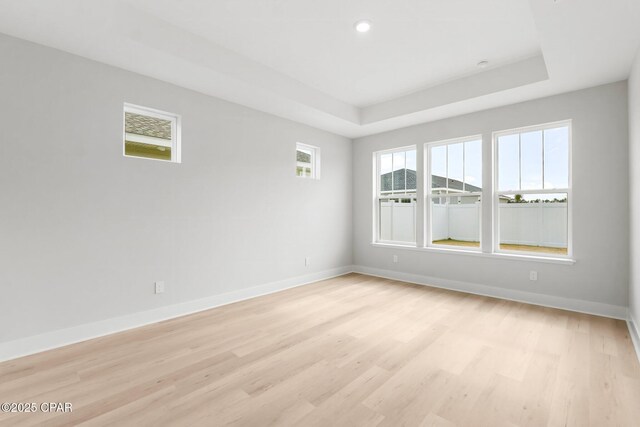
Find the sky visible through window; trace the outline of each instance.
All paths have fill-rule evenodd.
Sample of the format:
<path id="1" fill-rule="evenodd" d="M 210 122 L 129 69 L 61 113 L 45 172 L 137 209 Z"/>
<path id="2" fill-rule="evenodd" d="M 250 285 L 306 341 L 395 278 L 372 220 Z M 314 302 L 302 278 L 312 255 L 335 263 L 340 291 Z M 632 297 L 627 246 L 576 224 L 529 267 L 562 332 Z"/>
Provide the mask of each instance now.
<path id="1" fill-rule="evenodd" d="M 478 188 L 482 188 L 482 144 L 481 140 L 470 141 L 436 146 L 431 148 L 431 174 L 434 176 L 447 178 L 463 182 Z M 434 180 L 434 187 L 438 184 Z"/>
<path id="2" fill-rule="evenodd" d="M 563 189 L 568 187 L 568 169 L 569 159 L 568 147 L 569 131 L 567 126 L 563 127 L 503 136 L 498 138 L 498 169 L 499 181 L 498 186 L 500 191 Z M 544 199 L 545 195 L 536 195 L 535 199 Z M 531 200 L 533 194 L 525 198 Z"/>
<path id="3" fill-rule="evenodd" d="M 467 142 L 465 144 L 465 151 L 466 149 L 464 165 L 465 163 L 465 183 L 470 184 L 476 187 L 482 188 L 482 144 L 480 140 Z"/>
<path id="4" fill-rule="evenodd" d="M 498 138 L 498 172 L 499 178 L 498 191 L 538 190 L 561 189 L 568 188 L 568 173 L 569 155 L 568 148 L 569 130 L 567 126 L 557 128 L 506 135 Z M 431 147 L 431 173 L 435 176 L 444 177 L 482 188 L 482 144 L 480 140 L 476 140 Z M 389 173 L 406 169 L 410 171 L 416 171 L 416 150 L 410 150 L 380 155 L 380 174 L 384 175 Z M 524 200 L 547 200 L 553 200 L 556 195 L 535 194 L 523 197 Z"/>
<path id="5" fill-rule="evenodd" d="M 414 190 L 416 189 L 416 149 L 412 150 L 402 151 L 380 155 L 380 186 L 381 191 L 390 191 L 392 190 L 396 192 Z"/>

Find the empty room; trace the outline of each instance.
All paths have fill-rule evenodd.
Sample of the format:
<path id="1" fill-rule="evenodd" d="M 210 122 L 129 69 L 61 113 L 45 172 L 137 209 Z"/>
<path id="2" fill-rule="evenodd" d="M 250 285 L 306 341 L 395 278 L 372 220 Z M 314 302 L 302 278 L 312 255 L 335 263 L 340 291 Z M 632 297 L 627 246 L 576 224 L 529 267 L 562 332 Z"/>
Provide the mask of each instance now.
<path id="1" fill-rule="evenodd" d="M 244 426 L 357 427 L 640 426 L 640 0 L 0 0 L 0 426 Z"/>

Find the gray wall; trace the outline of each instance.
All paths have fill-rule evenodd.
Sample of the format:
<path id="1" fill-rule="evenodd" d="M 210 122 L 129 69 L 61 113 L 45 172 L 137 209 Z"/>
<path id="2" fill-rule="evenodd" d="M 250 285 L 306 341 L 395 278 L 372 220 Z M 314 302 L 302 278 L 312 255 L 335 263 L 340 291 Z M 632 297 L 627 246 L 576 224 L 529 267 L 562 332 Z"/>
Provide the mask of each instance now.
<path id="1" fill-rule="evenodd" d="M 0 35 L 0 288 L 0 342 L 205 297 L 347 265 L 352 263 L 351 180 L 351 143 L 348 139 L 45 47 Z M 122 110 L 124 101 L 182 114 L 182 165 L 122 157 Z M 322 179 L 317 182 L 294 177 L 296 140 L 318 146 L 322 149 Z M 153 281 L 165 280 L 167 293 L 154 296 Z M 304 267 L 304 256 L 311 256 L 311 267 Z"/>
<path id="2" fill-rule="evenodd" d="M 630 192 L 631 214 L 631 229 L 630 234 L 631 238 L 630 253 L 631 259 L 630 263 L 631 269 L 629 301 L 630 313 L 637 327 L 640 327 L 637 322 L 640 321 L 640 51 L 636 58 L 629 80 L 629 138 L 630 154 L 629 158 L 630 170 Z"/>
<path id="3" fill-rule="evenodd" d="M 369 267 L 514 290 L 622 306 L 627 306 L 629 269 L 628 136 L 627 82 L 620 82 L 561 95 L 489 110 L 358 139 L 354 141 L 354 264 Z M 484 183 L 490 182 L 491 132 L 495 131 L 556 121 L 573 118 L 573 237 L 575 265 L 563 265 L 429 252 L 372 246 L 372 153 L 379 150 L 416 144 L 420 148 L 422 143 L 478 134 L 483 134 Z M 483 245 L 490 240 L 491 203 L 483 203 Z M 538 270 L 538 282 L 529 281 L 529 270 Z M 392 260 L 394 253 L 400 257 L 396 265 Z"/>

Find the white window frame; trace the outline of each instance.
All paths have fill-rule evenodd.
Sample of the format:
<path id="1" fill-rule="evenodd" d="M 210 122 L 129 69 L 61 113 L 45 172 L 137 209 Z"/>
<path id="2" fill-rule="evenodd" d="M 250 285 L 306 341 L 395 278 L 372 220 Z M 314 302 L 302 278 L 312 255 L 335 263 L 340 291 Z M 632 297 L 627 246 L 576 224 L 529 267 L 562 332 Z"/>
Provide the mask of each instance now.
<path id="1" fill-rule="evenodd" d="M 493 132 L 492 137 L 492 155 L 493 194 L 492 198 L 493 208 L 493 253 L 530 256 L 549 258 L 572 259 L 573 253 L 573 233 L 572 208 L 573 204 L 572 189 L 572 119 L 560 121 Z M 517 251 L 500 249 L 500 236 L 499 199 L 500 195 L 552 194 L 567 193 L 567 255 L 560 254 L 528 251 Z M 561 127 L 568 127 L 568 187 L 548 189 L 518 190 L 499 191 L 499 161 L 498 138 L 505 136 L 538 131 L 542 131 L 542 184 L 544 188 L 544 130 L 560 128 Z M 522 140 L 519 136 L 519 145 Z M 521 156 L 518 161 L 521 162 Z"/>
<path id="2" fill-rule="evenodd" d="M 181 163 L 181 116 L 177 114 L 167 112 L 151 108 L 128 103 L 124 103 L 123 110 L 123 139 L 122 143 L 123 157 L 159 161 L 163 162 Z M 126 112 L 171 121 L 171 141 L 141 135 L 127 134 L 126 129 Z M 171 160 L 157 159 L 145 157 L 126 155 L 126 140 L 137 142 L 158 145 L 163 145 L 171 148 Z"/>
<path id="3" fill-rule="evenodd" d="M 417 208 L 418 182 L 416 182 L 416 190 L 413 192 L 406 192 L 406 172 L 405 175 L 405 192 L 393 192 L 393 178 L 392 181 L 392 192 L 382 195 L 380 185 L 380 169 L 381 164 L 380 157 L 386 154 L 392 154 L 398 152 L 404 152 L 414 150 L 416 151 L 416 169 L 418 169 L 418 156 L 417 145 L 408 146 L 378 151 L 373 153 L 373 158 L 374 182 L 373 191 L 374 195 L 373 200 L 373 238 L 374 243 L 392 244 L 410 246 L 417 246 Z M 380 239 L 380 204 L 382 200 L 389 200 L 394 203 L 393 199 L 411 199 L 414 207 L 414 241 L 384 240 Z M 406 158 L 405 160 L 405 169 L 406 167 Z"/>
<path id="4" fill-rule="evenodd" d="M 432 194 L 432 174 L 431 149 L 435 147 L 475 141 L 480 141 L 482 147 L 484 143 L 482 135 L 469 136 L 425 143 L 424 146 L 424 198 L 425 202 L 424 215 L 424 246 L 427 247 L 445 249 L 455 251 L 463 251 L 482 252 L 482 237 L 483 233 L 482 226 L 482 191 L 478 192 L 461 193 L 457 195 L 438 195 Z M 465 246 L 445 245 L 433 244 L 432 239 L 432 207 L 431 200 L 435 198 L 446 198 L 459 197 L 461 196 L 473 196 L 480 197 L 481 203 L 479 211 L 479 244 L 478 248 Z M 463 183 L 466 183 L 465 178 L 465 151 L 463 146 Z M 448 149 L 447 151 L 446 163 L 447 175 L 445 178 L 448 184 Z M 482 170 L 484 170 L 484 165 L 482 161 L 482 156 L 483 150 L 481 147 L 481 156 L 480 160 Z"/>
<path id="5" fill-rule="evenodd" d="M 296 167 L 308 167 L 308 163 L 298 162 L 297 159 L 297 150 L 305 151 L 309 151 L 311 154 L 311 172 L 310 176 L 299 175 L 295 174 L 298 178 L 302 178 L 320 180 L 320 149 L 319 147 L 298 142 L 296 144 Z"/>

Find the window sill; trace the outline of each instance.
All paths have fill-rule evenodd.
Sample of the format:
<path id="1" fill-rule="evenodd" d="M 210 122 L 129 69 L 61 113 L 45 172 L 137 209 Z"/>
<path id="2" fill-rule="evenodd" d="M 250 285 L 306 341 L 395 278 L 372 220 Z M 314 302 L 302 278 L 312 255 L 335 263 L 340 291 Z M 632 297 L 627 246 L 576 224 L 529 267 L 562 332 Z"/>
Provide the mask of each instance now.
<path id="1" fill-rule="evenodd" d="M 521 261 L 525 261 L 546 263 L 566 265 L 572 265 L 576 263 L 576 259 L 566 258 L 559 258 L 542 256 L 499 253 L 486 253 L 478 251 L 459 249 L 440 248 L 428 247 L 418 247 L 410 245 L 391 243 L 372 242 L 371 245 L 375 247 L 392 248 L 411 250 L 421 252 L 464 255 L 488 258 Z"/>

